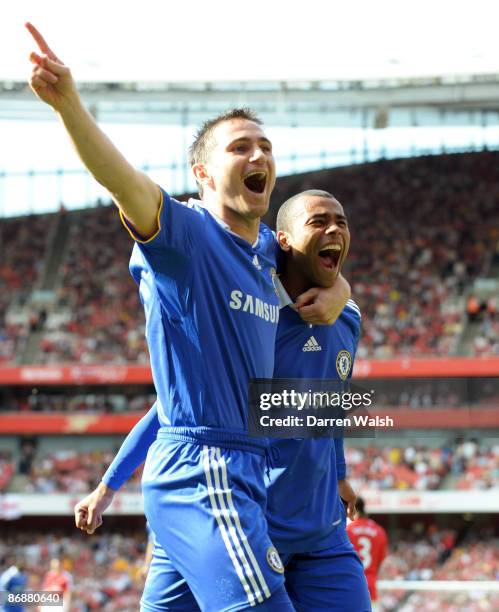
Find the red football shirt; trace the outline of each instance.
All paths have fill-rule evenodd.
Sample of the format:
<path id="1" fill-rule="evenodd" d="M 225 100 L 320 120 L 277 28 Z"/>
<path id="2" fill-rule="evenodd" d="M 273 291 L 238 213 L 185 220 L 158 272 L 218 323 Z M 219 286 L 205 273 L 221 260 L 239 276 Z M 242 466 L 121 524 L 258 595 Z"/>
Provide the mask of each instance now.
<path id="1" fill-rule="evenodd" d="M 72 579 L 70 574 L 65 571 L 50 571 L 44 576 L 43 586 L 43 590 L 48 591 L 58 591 L 64 593 L 71 589 L 72 585 Z"/>
<path id="2" fill-rule="evenodd" d="M 388 540 L 385 530 L 373 520 L 368 518 L 360 518 L 348 524 L 347 528 L 347 532 L 351 541 L 358 553 L 362 561 L 372 601 L 377 601 L 376 579 L 380 566 L 387 553 Z"/>

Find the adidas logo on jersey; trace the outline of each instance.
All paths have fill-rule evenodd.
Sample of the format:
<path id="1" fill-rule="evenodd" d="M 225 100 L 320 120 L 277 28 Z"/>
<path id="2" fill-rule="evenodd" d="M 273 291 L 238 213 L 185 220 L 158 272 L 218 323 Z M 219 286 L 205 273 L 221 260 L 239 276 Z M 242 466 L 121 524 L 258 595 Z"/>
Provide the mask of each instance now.
<path id="1" fill-rule="evenodd" d="M 322 348 L 318 343 L 314 336 L 311 336 L 304 345 L 302 350 L 305 352 L 314 351 L 320 351 L 323 349 Z"/>
<path id="2" fill-rule="evenodd" d="M 252 262 L 257 269 L 260 270 L 262 269 L 258 259 L 257 255 L 255 254 L 252 260 Z"/>

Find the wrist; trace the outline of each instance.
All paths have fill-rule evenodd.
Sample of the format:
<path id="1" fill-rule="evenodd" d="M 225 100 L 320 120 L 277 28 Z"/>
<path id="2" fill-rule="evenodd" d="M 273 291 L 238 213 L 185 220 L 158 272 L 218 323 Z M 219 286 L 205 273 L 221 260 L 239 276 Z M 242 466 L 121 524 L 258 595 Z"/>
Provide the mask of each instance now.
<path id="1" fill-rule="evenodd" d="M 98 484 L 97 488 L 98 494 L 99 492 L 100 497 L 105 497 L 109 498 L 110 497 L 112 498 L 116 492 L 116 490 L 115 490 L 110 487 L 103 481 L 102 481 Z"/>
<path id="2" fill-rule="evenodd" d="M 81 119 L 82 115 L 88 112 L 76 88 L 74 91 L 66 95 L 63 100 L 60 101 L 58 107 L 54 109 L 62 122 L 68 127 L 72 122 Z"/>

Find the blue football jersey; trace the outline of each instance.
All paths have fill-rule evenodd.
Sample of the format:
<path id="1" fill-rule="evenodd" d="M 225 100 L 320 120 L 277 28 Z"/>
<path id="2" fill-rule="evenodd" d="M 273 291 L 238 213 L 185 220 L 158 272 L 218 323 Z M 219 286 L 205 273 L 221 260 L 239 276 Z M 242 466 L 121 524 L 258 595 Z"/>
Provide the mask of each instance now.
<path id="1" fill-rule="evenodd" d="M 279 315 L 278 300 L 274 286 L 275 264 L 275 239 L 269 228 L 262 224 L 256 244 L 252 245 L 229 230 L 206 209 L 193 202 L 186 204 L 178 202 L 162 191 L 158 232 L 146 242 L 137 237 L 130 263 L 130 270 L 138 286 L 146 317 L 146 333 L 154 382 L 158 397 L 158 413 L 161 426 L 218 428 L 240 432 L 247 430 L 248 381 L 253 378 L 270 378 L 273 372 L 275 339 Z"/>
<path id="2" fill-rule="evenodd" d="M 273 465 L 267 484 L 268 497 L 267 516 L 272 540 L 280 552 L 304 552 L 326 548 L 334 542 L 336 527 L 342 525 L 344 513 L 338 491 L 338 480 L 345 478 L 346 474 L 342 439 L 321 438 L 317 439 L 292 439 L 272 440 Z M 295 310 L 288 306 L 281 310 L 275 353 L 274 378 L 350 379 L 360 332 L 360 310 L 353 300 L 349 300 L 337 321 L 331 326 L 311 326 L 303 321 Z"/>
<path id="3" fill-rule="evenodd" d="M 15 596 L 21 594 L 26 588 L 28 581 L 28 576 L 22 572 L 15 566 L 11 566 L 3 572 L 0 578 L 0 591 L 3 591 L 3 603 L 0 597 L 0 604 L 4 603 L 0 609 L 3 612 L 24 612 L 25 606 L 19 603 L 9 602 L 9 596 Z"/>

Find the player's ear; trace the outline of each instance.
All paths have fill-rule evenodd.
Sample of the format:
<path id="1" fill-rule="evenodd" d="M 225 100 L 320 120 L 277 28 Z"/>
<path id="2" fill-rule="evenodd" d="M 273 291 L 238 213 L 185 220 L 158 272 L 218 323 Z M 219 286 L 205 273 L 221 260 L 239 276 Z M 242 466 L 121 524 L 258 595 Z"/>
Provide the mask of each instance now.
<path id="1" fill-rule="evenodd" d="M 276 235 L 277 240 L 282 250 L 287 251 L 291 249 L 290 239 L 290 235 L 286 232 L 282 231 L 278 231 Z"/>
<path id="2" fill-rule="evenodd" d="M 201 163 L 197 163 L 192 165 L 192 171 L 198 184 L 202 186 L 204 192 L 204 187 L 209 187 L 214 188 L 213 178 L 209 173 L 207 169 L 205 164 Z"/>

